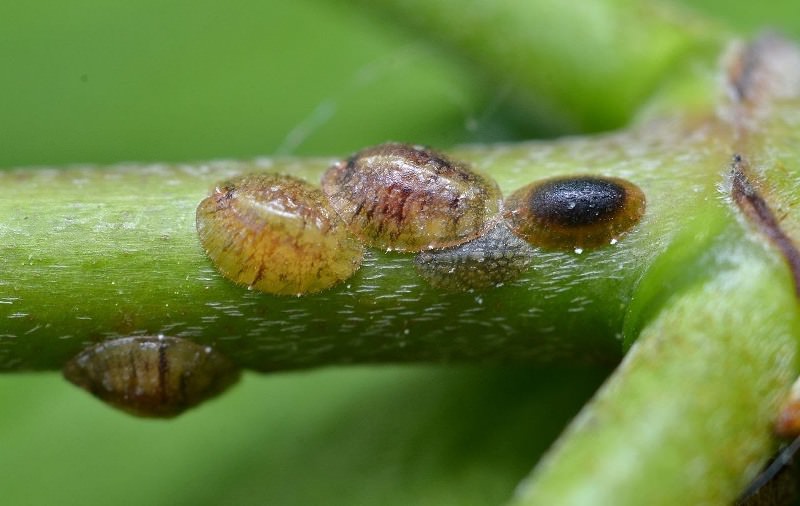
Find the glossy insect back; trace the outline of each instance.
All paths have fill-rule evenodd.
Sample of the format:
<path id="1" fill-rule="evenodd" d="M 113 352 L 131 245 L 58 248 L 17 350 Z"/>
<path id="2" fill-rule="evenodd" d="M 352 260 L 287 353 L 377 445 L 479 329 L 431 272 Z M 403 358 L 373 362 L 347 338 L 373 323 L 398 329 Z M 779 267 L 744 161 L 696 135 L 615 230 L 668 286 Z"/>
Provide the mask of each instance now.
<path id="1" fill-rule="evenodd" d="M 613 243 L 640 220 L 644 213 L 646 204 L 643 192 L 635 185 L 624 179 L 594 176 L 554 177 L 533 183 L 514 192 L 506 201 L 505 216 L 515 233 L 533 245 L 553 249 L 579 249 L 597 247 Z"/>
<path id="2" fill-rule="evenodd" d="M 464 244 L 451 248 L 421 252 L 415 258 L 415 266 L 418 274 L 434 287 L 451 291 L 464 291 L 491 288 L 514 280 L 529 268 L 534 256 L 534 249 L 524 241 L 513 234 L 502 219 L 485 234 Z"/>
<path id="3" fill-rule="evenodd" d="M 323 194 L 306 182 L 289 176 L 272 174 L 260 174 L 241 177 L 222 184 L 198 206 L 196 217 L 197 230 L 202 244 L 214 264 L 226 278 L 261 291 L 282 295 L 299 295 L 313 293 L 329 288 L 351 276 L 359 268 L 363 255 L 363 247 L 348 231 L 345 225 L 328 204 Z"/>
<path id="4" fill-rule="evenodd" d="M 101 343 L 86 349 L 65 365 L 63 372 L 65 378 L 109 404 L 135 415 L 146 417 L 173 417 L 221 392 L 238 380 L 239 370 L 230 360 L 210 348 L 179 338 L 159 336 L 121 338 Z"/>
<path id="5" fill-rule="evenodd" d="M 351 231 L 369 246 L 385 249 L 411 252 L 454 246 L 475 238 L 487 228 L 488 221 L 499 212 L 501 197 L 499 188 L 493 180 L 426 148 L 394 143 L 388 143 L 362 150 L 346 161 L 335 164 L 322 177 L 322 189 L 334 208 L 349 226 Z"/>

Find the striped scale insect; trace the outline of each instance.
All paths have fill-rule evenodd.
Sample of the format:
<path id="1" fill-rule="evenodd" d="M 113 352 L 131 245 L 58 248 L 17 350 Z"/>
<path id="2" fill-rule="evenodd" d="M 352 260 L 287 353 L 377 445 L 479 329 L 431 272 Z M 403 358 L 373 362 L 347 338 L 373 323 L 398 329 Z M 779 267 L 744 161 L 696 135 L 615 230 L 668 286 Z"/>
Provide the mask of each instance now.
<path id="1" fill-rule="evenodd" d="M 492 218 L 500 211 L 501 199 L 499 187 L 493 179 L 428 148 L 397 143 L 386 143 L 361 150 L 346 160 L 335 164 L 326 171 L 322 178 L 322 189 L 333 207 L 354 234 L 371 247 L 404 252 L 413 252 L 455 246 L 475 238 L 486 231 Z"/>
<path id="2" fill-rule="evenodd" d="M 212 348 L 181 338 L 160 335 L 127 337 L 101 342 L 85 349 L 67 363 L 63 370 L 65 378 L 112 406 L 138 416 L 168 418 L 173 417 L 224 391 L 239 379 L 239 369 L 232 361 Z"/>

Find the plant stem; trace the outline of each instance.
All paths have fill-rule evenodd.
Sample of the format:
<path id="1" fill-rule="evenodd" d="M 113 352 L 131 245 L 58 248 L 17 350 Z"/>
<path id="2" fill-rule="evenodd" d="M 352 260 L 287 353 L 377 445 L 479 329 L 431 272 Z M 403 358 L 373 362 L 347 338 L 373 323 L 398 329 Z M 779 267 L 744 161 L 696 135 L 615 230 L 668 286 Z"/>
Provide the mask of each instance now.
<path id="1" fill-rule="evenodd" d="M 527 2 L 504 0 L 491 2 L 443 0 L 433 2 L 422 0 L 381 0 L 377 2 L 363 2 L 365 6 L 414 28 L 425 37 L 440 41 L 471 65 L 477 66 L 486 81 L 496 87 L 511 87 L 517 99 L 516 105 L 527 120 L 534 120 L 556 134 L 603 130 L 622 126 L 667 82 L 690 71 L 697 61 L 713 59 L 730 36 L 722 27 L 669 3 L 649 0 L 591 0 L 572 4 L 550 0 Z"/>
<path id="2" fill-rule="evenodd" d="M 523 487 L 513 502 L 514 506 L 548 504 L 730 504 L 776 448 L 768 428 L 796 372 L 796 344 L 800 331 L 797 304 L 786 268 L 754 241 L 749 241 L 734 229 L 721 237 L 718 246 L 709 250 L 701 263 L 718 273 L 707 281 L 697 283 L 674 295 L 653 320 L 648 323 L 623 364 L 530 478 L 530 487 Z"/>
<path id="3" fill-rule="evenodd" d="M 617 244 L 585 252 L 538 250 L 532 268 L 517 281 L 482 292 L 444 293 L 428 286 L 413 270 L 413 256 L 372 251 L 354 277 L 328 291 L 298 298 L 265 295 L 233 284 L 219 276 L 199 245 L 194 225 L 195 207 L 216 183 L 236 173 L 264 170 L 292 173 L 316 183 L 330 160 L 223 162 L 209 164 L 27 170 L 0 172 L 0 182 L 9 197 L 0 202 L 0 290 L 0 370 L 58 368 L 90 342 L 126 335 L 163 333 L 213 345 L 244 367 L 263 371 L 350 362 L 461 361 L 526 363 L 563 358 L 574 360 L 616 360 L 620 357 L 622 321 L 634 287 L 649 263 L 666 249 L 679 230 L 705 230 L 704 209 L 719 203 L 706 197 L 715 194 L 719 171 L 730 155 L 717 141 L 726 132 L 711 120 L 681 117 L 649 124 L 632 132 L 582 139 L 503 146 L 468 147 L 452 152 L 454 157 L 467 160 L 496 178 L 505 194 L 532 181 L 557 174 L 591 173 L 627 178 L 644 190 L 649 206 L 642 222 Z M 704 247 L 699 241 L 689 251 Z"/>

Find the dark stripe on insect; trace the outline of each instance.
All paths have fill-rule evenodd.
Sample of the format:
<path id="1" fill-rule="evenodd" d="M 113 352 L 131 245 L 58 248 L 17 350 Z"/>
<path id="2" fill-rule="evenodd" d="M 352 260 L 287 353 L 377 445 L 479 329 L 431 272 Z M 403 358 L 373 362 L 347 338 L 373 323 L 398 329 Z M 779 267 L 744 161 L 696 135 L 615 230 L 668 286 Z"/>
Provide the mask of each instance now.
<path id="1" fill-rule="evenodd" d="M 139 358 L 136 351 L 128 353 L 127 357 L 129 362 L 128 369 L 130 373 L 128 380 L 127 388 L 128 392 L 135 392 L 137 387 L 139 383 L 138 376 L 140 366 L 139 365 Z M 148 363 L 145 361 L 141 361 L 145 364 Z M 147 372 L 145 369 L 145 375 Z"/>
<path id="2" fill-rule="evenodd" d="M 162 402 L 166 402 L 168 394 L 166 380 L 168 372 L 169 366 L 166 354 L 166 352 L 169 346 L 165 343 L 159 343 L 158 348 L 158 376 L 159 392 Z"/>

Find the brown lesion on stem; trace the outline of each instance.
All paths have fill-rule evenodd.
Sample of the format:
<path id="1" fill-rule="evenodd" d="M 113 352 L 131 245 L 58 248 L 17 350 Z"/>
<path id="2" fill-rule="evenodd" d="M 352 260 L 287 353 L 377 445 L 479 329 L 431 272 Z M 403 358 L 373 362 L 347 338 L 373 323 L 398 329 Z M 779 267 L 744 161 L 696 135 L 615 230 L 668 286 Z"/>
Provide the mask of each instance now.
<path id="1" fill-rule="evenodd" d="M 736 46 L 727 60 L 726 76 L 734 104 L 747 107 L 756 107 L 769 105 L 775 99 L 797 98 L 800 94 L 800 52 L 794 43 L 774 32 L 765 32 L 749 44 Z"/>
<path id="2" fill-rule="evenodd" d="M 783 99 L 800 97 L 800 51 L 794 43 L 774 33 L 766 32 L 749 44 L 736 47 L 728 59 L 726 70 L 726 78 L 732 94 L 732 121 L 738 132 L 737 143 L 742 152 L 748 152 L 752 142 L 752 136 L 761 123 L 764 112 Z M 766 198 L 759 192 L 757 180 L 751 167 L 751 162 L 742 154 L 735 154 L 731 170 L 731 194 L 737 205 L 751 222 L 755 223 L 778 249 L 792 270 L 796 293 L 800 296 L 800 254 L 791 237 L 781 226 L 780 221 L 771 208 Z"/>
<path id="3" fill-rule="evenodd" d="M 742 155 L 736 154 L 733 160 L 731 171 L 731 195 L 734 201 L 750 222 L 754 223 L 759 229 L 777 248 L 786 261 L 792 273 L 796 293 L 800 298 L 800 252 L 787 234 L 781 227 L 779 221 L 748 175 L 749 171 L 749 165 L 747 161 Z"/>
<path id="4" fill-rule="evenodd" d="M 739 103 L 748 102 L 752 97 L 756 82 L 756 78 L 759 74 L 759 57 L 761 52 L 757 50 L 759 45 L 756 42 L 745 46 L 738 50 L 733 58 L 729 61 L 727 69 L 727 81 L 730 86 L 734 102 Z"/>

